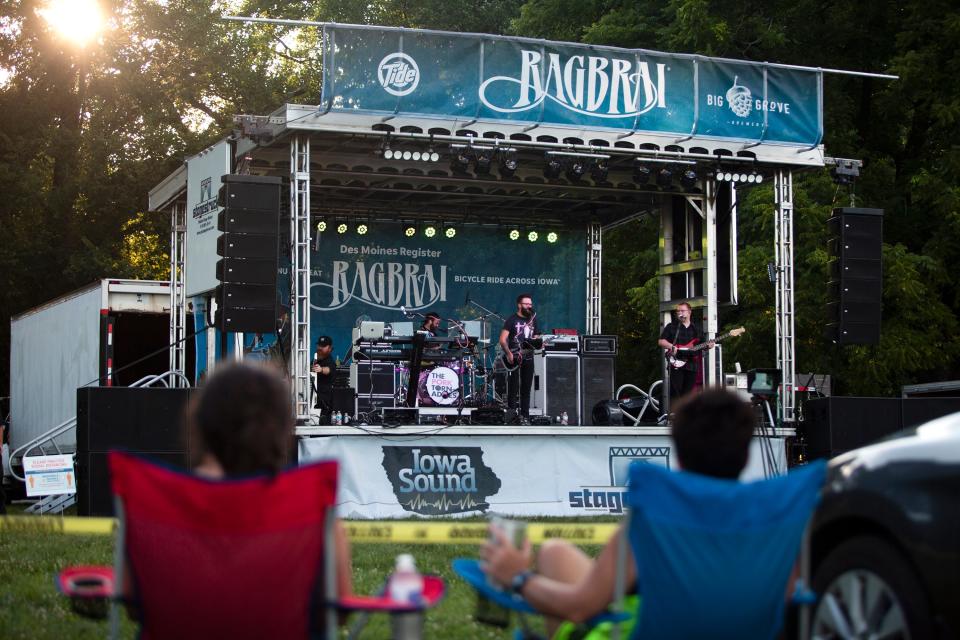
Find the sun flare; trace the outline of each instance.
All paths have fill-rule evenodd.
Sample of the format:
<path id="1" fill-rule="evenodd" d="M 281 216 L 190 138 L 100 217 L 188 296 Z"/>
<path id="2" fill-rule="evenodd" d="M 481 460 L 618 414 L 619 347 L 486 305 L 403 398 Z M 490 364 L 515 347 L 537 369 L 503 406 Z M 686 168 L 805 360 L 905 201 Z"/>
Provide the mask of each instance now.
<path id="1" fill-rule="evenodd" d="M 41 16 L 46 19 L 50 26 L 66 38 L 81 46 L 83 46 L 95 38 L 102 28 L 103 18 L 100 8 L 96 0 L 50 0 L 43 9 L 38 11 Z"/>

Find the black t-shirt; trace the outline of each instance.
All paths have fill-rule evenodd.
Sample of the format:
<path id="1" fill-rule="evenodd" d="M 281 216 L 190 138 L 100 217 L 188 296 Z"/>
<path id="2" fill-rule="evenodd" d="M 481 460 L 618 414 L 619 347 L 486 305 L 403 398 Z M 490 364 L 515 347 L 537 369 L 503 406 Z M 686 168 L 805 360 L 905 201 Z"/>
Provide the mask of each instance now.
<path id="1" fill-rule="evenodd" d="M 507 318 L 502 329 L 508 331 L 507 344 L 511 351 L 516 351 L 522 348 L 529 347 L 524 342 L 530 340 L 536 335 L 540 335 L 538 318 L 534 317 L 532 321 L 517 314 L 514 314 Z"/>
<path id="2" fill-rule="evenodd" d="M 319 396 L 326 398 L 329 394 L 333 384 L 334 376 L 336 369 L 336 363 L 330 355 L 318 361 L 315 353 L 313 364 L 318 364 L 322 367 L 328 368 L 329 374 L 315 373 L 316 379 L 316 389 Z"/>
<path id="3" fill-rule="evenodd" d="M 660 339 L 664 339 L 677 346 L 685 345 L 695 339 L 698 345 L 704 341 L 704 335 L 698 326 L 692 322 L 689 326 L 685 327 L 677 321 L 672 321 L 664 327 L 660 335 Z M 692 370 L 697 370 L 697 358 L 689 358 L 686 367 Z"/>

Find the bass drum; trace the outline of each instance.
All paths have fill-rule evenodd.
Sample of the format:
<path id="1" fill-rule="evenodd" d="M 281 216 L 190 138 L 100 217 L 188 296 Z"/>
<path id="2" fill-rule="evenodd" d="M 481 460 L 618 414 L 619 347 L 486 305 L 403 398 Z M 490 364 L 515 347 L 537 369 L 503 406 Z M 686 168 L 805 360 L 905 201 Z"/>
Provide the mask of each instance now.
<path id="1" fill-rule="evenodd" d="M 421 406 L 447 406 L 456 404 L 459 400 L 460 388 L 460 382 L 459 375 L 451 368 L 444 366 L 438 366 L 420 373 L 418 392 L 419 401 Z"/>

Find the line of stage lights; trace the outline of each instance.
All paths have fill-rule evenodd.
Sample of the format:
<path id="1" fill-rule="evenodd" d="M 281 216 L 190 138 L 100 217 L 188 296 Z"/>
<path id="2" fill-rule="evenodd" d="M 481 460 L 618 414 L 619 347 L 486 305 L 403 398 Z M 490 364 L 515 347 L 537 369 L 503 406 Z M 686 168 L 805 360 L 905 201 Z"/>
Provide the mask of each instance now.
<path id="1" fill-rule="evenodd" d="M 521 230 L 513 227 L 508 233 L 508 239 L 517 240 L 524 236 L 529 242 L 536 242 L 542 238 L 551 244 L 558 242 L 559 236 L 557 232 L 553 231 L 543 234 L 535 230 Z M 422 228 L 422 235 L 427 238 L 444 237 L 448 239 L 454 239 L 457 235 L 457 228 L 453 225 L 426 224 Z M 410 223 L 403 226 L 402 232 L 405 237 L 412 238 L 418 234 L 418 225 Z M 337 234 L 341 235 L 348 234 L 351 225 L 344 221 L 334 221 L 335 227 L 333 227 Z M 332 225 L 325 219 L 320 219 L 317 223 L 316 229 L 318 233 L 325 233 Z M 366 235 L 369 231 L 369 225 L 365 222 L 359 222 L 354 228 L 357 235 Z"/>
<path id="2" fill-rule="evenodd" d="M 422 152 L 417 150 L 413 151 L 409 150 L 393 150 L 387 147 L 383 150 L 383 159 L 390 160 L 420 161 L 429 162 L 436 162 L 440 160 L 440 154 L 432 149 Z"/>
<path id="3" fill-rule="evenodd" d="M 720 170 L 715 175 L 715 179 L 720 182 L 755 184 L 763 183 L 763 175 L 755 171 L 748 173 Z"/>

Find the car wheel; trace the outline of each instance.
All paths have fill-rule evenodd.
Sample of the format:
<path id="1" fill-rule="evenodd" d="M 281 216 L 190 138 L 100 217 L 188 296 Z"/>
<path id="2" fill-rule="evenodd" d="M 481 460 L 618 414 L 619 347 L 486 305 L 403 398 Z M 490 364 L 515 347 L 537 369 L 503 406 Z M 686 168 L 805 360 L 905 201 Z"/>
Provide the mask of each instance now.
<path id="1" fill-rule="evenodd" d="M 860 536 L 844 542 L 831 551 L 814 572 L 813 589 L 819 596 L 812 616 L 811 637 L 818 640 L 873 638 L 895 640 L 922 640 L 934 635 L 930 611 L 923 588 L 911 567 L 896 548 L 881 539 L 870 536 Z"/>

